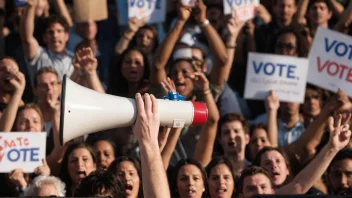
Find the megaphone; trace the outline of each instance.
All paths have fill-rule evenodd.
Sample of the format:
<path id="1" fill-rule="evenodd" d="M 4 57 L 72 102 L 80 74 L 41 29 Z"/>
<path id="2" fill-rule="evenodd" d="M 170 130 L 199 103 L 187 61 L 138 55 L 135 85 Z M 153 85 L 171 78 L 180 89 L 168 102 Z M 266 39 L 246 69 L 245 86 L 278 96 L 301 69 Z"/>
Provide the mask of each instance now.
<path id="1" fill-rule="evenodd" d="M 130 126 L 134 124 L 136 120 L 137 111 L 135 99 L 128 98 L 110 95 L 92 90 L 75 83 L 65 75 L 62 84 L 61 104 L 60 127 L 60 141 L 61 145 L 75 138 L 88 134 L 109 129 Z M 188 101 L 178 101 L 158 99 L 158 108 L 160 119 L 160 125 L 176 128 L 201 125 L 205 123 L 208 117 L 208 110 L 205 103 Z"/>

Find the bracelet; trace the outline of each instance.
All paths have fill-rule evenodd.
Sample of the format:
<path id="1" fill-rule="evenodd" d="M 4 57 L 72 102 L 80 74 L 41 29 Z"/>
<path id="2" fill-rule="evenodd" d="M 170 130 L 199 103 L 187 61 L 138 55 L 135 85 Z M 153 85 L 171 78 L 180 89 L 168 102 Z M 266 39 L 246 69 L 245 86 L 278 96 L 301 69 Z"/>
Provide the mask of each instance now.
<path id="1" fill-rule="evenodd" d="M 210 24 L 210 21 L 207 19 L 199 26 L 203 28 L 204 27 Z"/>
<path id="2" fill-rule="evenodd" d="M 226 48 L 230 49 L 234 49 L 238 46 L 236 44 L 232 45 L 227 44 L 226 47 Z"/>

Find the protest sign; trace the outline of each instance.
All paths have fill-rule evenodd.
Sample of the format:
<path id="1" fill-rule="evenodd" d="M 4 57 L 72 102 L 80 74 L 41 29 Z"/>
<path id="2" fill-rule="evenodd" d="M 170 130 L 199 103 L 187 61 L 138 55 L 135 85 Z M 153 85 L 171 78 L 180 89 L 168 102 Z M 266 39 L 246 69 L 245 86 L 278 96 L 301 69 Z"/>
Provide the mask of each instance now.
<path id="1" fill-rule="evenodd" d="M 147 24 L 160 23 L 165 21 L 166 13 L 166 0 L 119 0 L 117 3 L 119 15 L 119 24 L 122 25 L 127 25 L 128 23 L 128 19 L 134 17 L 141 19 L 143 18 L 147 18 Z"/>
<path id="2" fill-rule="evenodd" d="M 10 133 L 0 133 L 0 173 L 7 173 L 17 168 L 21 168 L 27 173 L 32 173 L 35 168 L 42 165 L 42 159 L 45 159 L 46 155 L 46 133 L 42 132 L 12 132 Z"/>
<path id="3" fill-rule="evenodd" d="M 241 21 L 247 21 L 255 17 L 255 9 L 259 4 L 259 0 L 225 0 L 223 1 L 224 7 L 224 14 L 226 15 L 230 14 L 233 16 L 237 15 Z"/>
<path id="4" fill-rule="evenodd" d="M 352 98 L 352 37 L 324 28 L 319 28 L 315 36 L 309 55 L 309 65 L 308 82 L 322 88 L 335 92 L 340 88 L 348 95 Z"/>
<path id="5" fill-rule="evenodd" d="M 288 56 L 253 53 L 249 53 L 245 89 L 245 98 L 250 99 L 264 100 L 272 89 L 281 101 L 303 103 L 304 99 L 306 85 L 306 81 L 308 69 L 308 59 Z"/>
<path id="6" fill-rule="evenodd" d="M 107 1 L 108 0 L 74 0 L 74 21 L 79 23 L 80 22 L 97 21 L 104 20 L 108 18 Z"/>

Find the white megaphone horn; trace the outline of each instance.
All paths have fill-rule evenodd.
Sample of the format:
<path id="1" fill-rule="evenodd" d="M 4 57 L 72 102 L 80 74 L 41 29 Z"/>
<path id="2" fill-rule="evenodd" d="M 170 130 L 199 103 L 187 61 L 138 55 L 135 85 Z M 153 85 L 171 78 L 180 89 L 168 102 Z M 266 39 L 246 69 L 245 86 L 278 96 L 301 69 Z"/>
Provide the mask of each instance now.
<path id="1" fill-rule="evenodd" d="M 131 126 L 135 123 L 137 111 L 135 99 L 127 98 L 100 93 L 77 84 L 72 81 L 65 75 L 63 79 L 62 87 L 61 102 L 60 131 L 60 141 L 61 145 L 75 138 L 88 134 L 109 129 L 122 127 Z M 160 119 L 160 125 L 169 127 L 180 128 L 186 126 L 192 126 L 201 125 L 206 122 L 208 115 L 208 111 L 205 103 L 188 101 L 178 101 L 158 99 L 158 108 Z"/>

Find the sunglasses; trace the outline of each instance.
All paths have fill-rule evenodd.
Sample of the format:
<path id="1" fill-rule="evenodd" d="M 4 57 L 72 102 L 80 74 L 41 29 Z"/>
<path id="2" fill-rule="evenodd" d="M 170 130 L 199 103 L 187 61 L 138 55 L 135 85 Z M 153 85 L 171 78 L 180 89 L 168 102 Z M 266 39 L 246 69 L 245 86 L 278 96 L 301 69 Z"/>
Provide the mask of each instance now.
<path id="1" fill-rule="evenodd" d="M 291 44 L 287 44 L 279 42 L 276 44 L 276 48 L 279 49 L 285 49 L 289 51 L 292 51 L 296 49 L 296 46 L 295 46 Z"/>
<path id="2" fill-rule="evenodd" d="M 320 96 L 317 94 L 313 94 L 311 95 L 307 95 L 305 96 L 305 100 L 316 99 L 320 99 Z"/>

